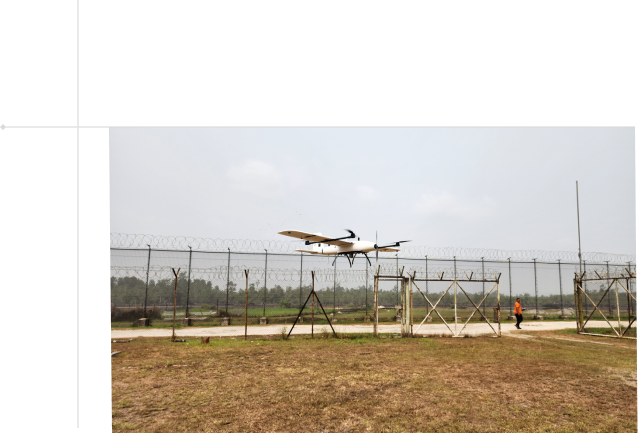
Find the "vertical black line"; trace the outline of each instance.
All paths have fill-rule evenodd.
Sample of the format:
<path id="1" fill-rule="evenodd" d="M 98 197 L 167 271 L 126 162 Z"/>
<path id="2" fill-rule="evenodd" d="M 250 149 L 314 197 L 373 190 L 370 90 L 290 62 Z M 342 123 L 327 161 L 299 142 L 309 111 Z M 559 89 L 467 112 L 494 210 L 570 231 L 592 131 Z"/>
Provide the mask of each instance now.
<path id="1" fill-rule="evenodd" d="M 80 66 L 79 61 L 80 46 L 79 44 L 80 32 L 79 9 L 80 1 L 77 0 L 77 65 L 77 88 L 76 92 L 77 104 L 77 123 L 76 127 L 77 135 L 76 153 L 77 175 L 77 427 L 79 430 L 80 416 L 80 348 L 80 337 L 79 333 L 80 321 L 79 311 L 80 301 L 80 256 L 79 252 L 80 248 L 80 205 L 79 201 L 80 195 L 80 167 L 79 163 L 80 155 L 80 142 L 79 131 L 80 115 L 79 108 L 80 104 L 79 89 Z"/>

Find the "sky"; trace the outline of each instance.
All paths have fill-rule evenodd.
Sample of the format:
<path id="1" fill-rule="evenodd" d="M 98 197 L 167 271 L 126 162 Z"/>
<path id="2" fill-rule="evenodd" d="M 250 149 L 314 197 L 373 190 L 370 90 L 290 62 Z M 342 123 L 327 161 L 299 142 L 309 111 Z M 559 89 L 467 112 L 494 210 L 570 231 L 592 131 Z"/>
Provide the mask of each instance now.
<path id="1" fill-rule="evenodd" d="M 582 251 L 635 255 L 636 245 L 635 189 L 635 132 L 633 128 L 110 128 L 110 232 L 231 239 L 279 239 L 277 232 L 291 229 L 337 237 L 347 235 L 342 229 L 351 229 L 363 240 L 374 240 L 377 231 L 379 243 L 410 239 L 413 246 L 483 248 L 521 250 L 578 251 L 578 236 L 575 181 L 579 186 L 580 216 Z"/>

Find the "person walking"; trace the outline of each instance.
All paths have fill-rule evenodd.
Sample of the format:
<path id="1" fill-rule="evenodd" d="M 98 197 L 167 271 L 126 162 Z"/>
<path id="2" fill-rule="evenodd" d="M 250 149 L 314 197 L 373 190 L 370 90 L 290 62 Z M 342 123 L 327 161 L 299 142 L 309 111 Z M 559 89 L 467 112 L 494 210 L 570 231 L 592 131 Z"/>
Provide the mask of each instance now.
<path id="1" fill-rule="evenodd" d="M 520 298 L 517 298 L 515 303 L 514 312 L 517 319 L 516 327 L 517 329 L 521 329 L 519 324 L 523 321 L 523 317 L 522 312 L 523 310 L 520 303 Z"/>

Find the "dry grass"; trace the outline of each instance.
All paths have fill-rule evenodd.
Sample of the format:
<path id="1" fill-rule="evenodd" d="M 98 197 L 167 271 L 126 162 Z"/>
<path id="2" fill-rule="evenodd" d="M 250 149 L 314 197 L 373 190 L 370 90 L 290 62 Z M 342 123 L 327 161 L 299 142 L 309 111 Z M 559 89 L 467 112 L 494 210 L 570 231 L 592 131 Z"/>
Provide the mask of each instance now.
<path id="1" fill-rule="evenodd" d="M 133 430 L 143 432 L 217 431 L 226 432 L 340 432 L 357 431 L 392 432 L 490 432 L 529 431 L 636 432 L 636 361 L 635 342 L 545 332 L 529 339 L 484 337 L 465 339 L 457 338 L 375 339 L 358 337 L 336 339 L 318 336 L 313 340 L 304 337 L 243 340 L 216 339 L 206 346 L 195 340 L 184 343 L 171 343 L 166 340 L 140 340 L 125 344 L 113 344 L 113 350 L 125 351 L 112 359 L 113 401 L 113 431 Z M 601 339 L 612 346 L 558 340 L 546 337 Z"/>

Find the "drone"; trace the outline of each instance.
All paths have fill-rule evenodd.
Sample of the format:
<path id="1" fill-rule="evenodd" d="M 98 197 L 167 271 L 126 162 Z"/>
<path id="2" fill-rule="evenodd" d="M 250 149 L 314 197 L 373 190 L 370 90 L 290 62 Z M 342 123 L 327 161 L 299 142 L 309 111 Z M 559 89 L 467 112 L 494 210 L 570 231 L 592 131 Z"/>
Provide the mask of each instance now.
<path id="1" fill-rule="evenodd" d="M 410 240 L 397 241 L 387 245 L 379 246 L 375 238 L 375 242 L 365 241 L 361 241 L 352 230 L 345 229 L 350 235 L 338 238 L 333 238 L 324 236 L 320 233 L 309 233 L 293 230 L 285 230 L 278 233 L 278 234 L 304 240 L 306 245 L 313 245 L 312 250 L 307 250 L 299 249 L 294 251 L 305 253 L 323 255 L 329 256 L 334 255 L 336 259 L 332 262 L 333 267 L 338 256 L 345 256 L 348 260 L 351 268 L 358 253 L 364 255 L 371 267 L 372 265 L 367 253 L 375 251 L 377 263 L 379 252 L 397 252 L 401 250 L 393 247 L 399 247 L 401 243 L 410 242 Z M 356 239 L 356 241 L 346 241 L 346 239 Z"/>

